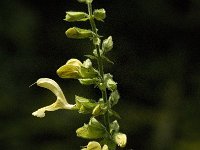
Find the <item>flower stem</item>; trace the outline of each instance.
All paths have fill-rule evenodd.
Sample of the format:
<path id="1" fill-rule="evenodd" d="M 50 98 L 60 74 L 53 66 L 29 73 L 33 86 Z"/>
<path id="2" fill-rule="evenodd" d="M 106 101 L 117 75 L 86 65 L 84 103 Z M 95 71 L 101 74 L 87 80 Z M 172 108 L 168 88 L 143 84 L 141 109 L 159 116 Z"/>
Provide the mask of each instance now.
<path id="1" fill-rule="evenodd" d="M 93 15 L 92 14 L 92 4 L 90 3 L 88 3 L 88 9 L 89 15 L 89 19 L 92 30 L 93 31 L 95 35 L 94 34 L 93 44 L 95 48 L 97 51 L 97 56 L 98 54 L 97 61 L 98 67 L 100 74 L 102 84 L 105 84 L 104 75 L 104 69 L 102 60 L 100 52 L 100 44 L 98 44 L 95 42 L 95 38 L 97 39 L 99 38 L 97 32 L 97 30 Z M 109 116 L 108 111 L 104 114 L 104 121 L 106 128 L 109 134 L 110 129 L 109 127 L 110 121 L 110 120 Z M 107 103 L 109 107 L 109 102 L 107 97 L 107 93 L 106 88 L 105 90 L 101 90 L 102 96 L 104 103 Z"/>

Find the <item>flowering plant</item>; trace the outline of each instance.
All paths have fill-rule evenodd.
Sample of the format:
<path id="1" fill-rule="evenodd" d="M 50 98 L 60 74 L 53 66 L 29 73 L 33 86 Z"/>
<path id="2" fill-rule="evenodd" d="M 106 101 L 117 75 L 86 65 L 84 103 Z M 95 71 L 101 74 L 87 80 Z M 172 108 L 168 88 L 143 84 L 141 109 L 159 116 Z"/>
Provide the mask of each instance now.
<path id="1" fill-rule="evenodd" d="M 102 41 L 102 36 L 98 34 L 98 30 L 94 20 L 103 22 L 106 17 L 106 12 L 104 8 L 98 9 L 92 9 L 92 0 L 77 0 L 81 3 L 86 3 L 89 12 L 76 12 L 70 11 L 66 12 L 66 16 L 64 20 L 68 22 L 85 21 L 89 21 L 92 29 L 83 29 L 76 27 L 69 28 L 65 33 L 68 38 L 79 39 L 90 39 L 94 47 L 92 54 L 86 55 L 87 59 L 83 62 L 82 62 L 77 59 L 73 58 L 69 60 L 57 70 L 57 74 L 60 78 L 77 79 L 81 84 L 86 86 L 93 85 L 98 88 L 101 92 L 102 96 L 98 100 L 94 100 L 86 98 L 79 96 L 75 96 L 75 104 L 69 104 L 62 91 L 58 84 L 54 80 L 47 78 L 41 78 L 37 80 L 36 84 L 41 87 L 45 88 L 53 92 L 57 98 L 55 102 L 48 106 L 43 107 L 32 113 L 32 115 L 36 116 L 41 118 L 45 116 L 45 111 L 54 111 L 60 109 L 72 110 L 77 111 L 81 114 L 90 114 L 91 116 L 89 122 L 76 130 L 77 136 L 86 139 L 90 140 L 87 146 L 82 146 L 80 150 L 115 150 L 117 146 L 121 147 L 125 147 L 127 140 L 126 134 L 120 132 L 119 129 L 120 127 L 117 120 L 112 118 L 120 118 L 119 114 L 113 110 L 113 106 L 117 104 L 120 98 L 119 93 L 117 89 L 117 83 L 113 80 L 113 76 L 109 73 L 104 73 L 104 62 L 109 63 L 114 63 L 105 55 L 113 49 L 113 44 L 112 35 Z M 97 61 L 97 69 L 92 65 L 92 61 Z"/>

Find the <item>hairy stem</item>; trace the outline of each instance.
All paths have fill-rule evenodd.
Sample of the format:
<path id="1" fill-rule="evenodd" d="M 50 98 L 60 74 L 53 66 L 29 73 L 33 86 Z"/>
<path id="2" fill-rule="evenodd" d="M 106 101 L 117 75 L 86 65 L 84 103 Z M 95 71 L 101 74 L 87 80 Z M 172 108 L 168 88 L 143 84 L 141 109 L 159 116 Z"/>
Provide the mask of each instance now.
<path id="1" fill-rule="evenodd" d="M 93 41 L 94 46 L 97 51 L 98 58 L 97 59 L 98 68 L 100 73 L 102 85 L 103 84 L 105 83 L 104 76 L 104 70 L 102 59 L 100 53 L 100 44 L 96 44 L 95 42 L 95 38 L 99 38 L 97 32 L 97 30 L 93 15 L 92 14 L 92 6 L 90 2 L 88 5 L 89 18 L 91 27 L 93 32 L 95 33 Z M 106 112 L 104 116 L 104 122 L 108 132 L 109 132 L 110 129 L 109 128 L 110 120 L 108 112 Z M 106 90 L 101 90 L 102 96 L 103 99 L 105 103 L 109 103 L 107 96 L 107 94 Z M 108 105 L 109 107 L 109 104 Z"/>

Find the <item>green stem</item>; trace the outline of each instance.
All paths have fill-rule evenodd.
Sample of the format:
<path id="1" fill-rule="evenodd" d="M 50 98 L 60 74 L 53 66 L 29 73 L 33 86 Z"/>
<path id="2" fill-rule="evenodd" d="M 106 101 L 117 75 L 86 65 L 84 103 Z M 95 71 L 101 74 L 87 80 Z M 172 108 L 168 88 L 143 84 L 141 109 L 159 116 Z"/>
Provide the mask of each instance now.
<path id="1" fill-rule="evenodd" d="M 100 45 L 95 43 L 95 39 L 93 41 L 94 46 L 97 51 L 98 59 L 97 57 L 97 62 L 101 78 L 101 82 L 104 84 L 105 84 L 104 75 L 103 63 L 102 60 L 100 52 Z M 92 14 L 92 6 L 90 2 L 88 5 L 89 18 L 92 30 L 95 34 L 95 37 L 94 38 L 99 38 L 97 32 L 97 30 L 93 15 Z M 108 132 L 110 131 L 109 124 L 110 124 L 110 120 L 108 112 L 106 112 L 104 116 L 104 122 Z M 106 90 L 101 90 L 102 96 L 103 99 L 105 103 L 109 103 L 108 101 L 107 94 Z"/>

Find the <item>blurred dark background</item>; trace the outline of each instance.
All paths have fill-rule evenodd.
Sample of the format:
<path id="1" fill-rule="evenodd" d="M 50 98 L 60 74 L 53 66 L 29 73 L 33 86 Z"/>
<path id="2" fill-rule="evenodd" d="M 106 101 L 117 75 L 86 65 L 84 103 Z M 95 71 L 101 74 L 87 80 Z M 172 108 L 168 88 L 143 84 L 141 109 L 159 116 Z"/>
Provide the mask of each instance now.
<path id="1" fill-rule="evenodd" d="M 200 0 L 194 0 L 94 0 L 94 8 L 105 8 L 107 11 L 107 18 L 104 23 L 98 23 L 99 33 L 106 37 L 112 34 L 114 42 L 114 49 L 109 54 L 115 65 L 108 65 L 105 70 L 114 74 L 114 79 L 118 82 L 118 86 L 121 96 L 121 100 L 115 108 L 121 115 L 123 119 L 119 120 L 121 127 L 121 131 L 128 134 L 128 142 L 126 150 L 198 150 L 200 146 L 200 58 L 199 52 L 200 46 Z M 86 145 L 86 141 L 76 137 L 75 130 L 89 120 L 89 116 L 83 117 L 76 112 L 62 110 L 47 114 L 45 118 L 41 119 L 33 117 L 31 113 L 41 107 L 52 103 L 56 99 L 50 91 L 34 86 L 30 88 L 28 87 L 40 77 L 48 77 L 57 81 L 62 88 L 66 96 L 70 103 L 74 103 L 74 95 L 84 96 L 90 98 L 100 97 L 100 94 L 92 87 L 81 86 L 76 80 L 62 80 L 54 72 L 70 58 L 77 58 L 83 61 L 85 59 L 82 55 L 91 53 L 91 48 L 90 41 L 86 40 L 81 41 L 67 39 L 64 33 L 68 28 L 75 25 L 81 27 L 89 26 L 84 23 L 68 23 L 63 20 L 65 16 L 65 11 L 70 10 L 87 10 L 84 4 L 77 3 L 76 0 L 2 0 L 0 4 L 0 105 L 0 149 L 9 150 L 21 150 L 25 149 L 32 150 L 78 150 L 80 145 Z"/>

